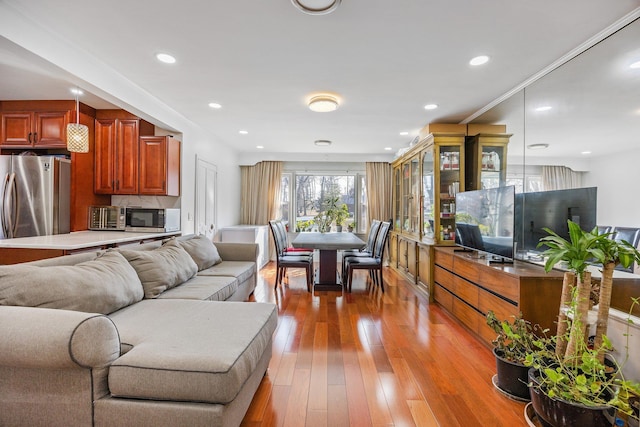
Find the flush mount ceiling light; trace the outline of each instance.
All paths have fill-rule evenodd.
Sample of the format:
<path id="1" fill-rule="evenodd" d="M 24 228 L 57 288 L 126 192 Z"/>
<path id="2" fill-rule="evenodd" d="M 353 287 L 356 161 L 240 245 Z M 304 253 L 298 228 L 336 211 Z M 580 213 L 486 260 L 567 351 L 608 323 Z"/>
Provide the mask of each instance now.
<path id="1" fill-rule="evenodd" d="M 327 112 L 334 111 L 338 108 L 339 104 L 338 100 L 335 96 L 327 94 L 322 94 L 311 97 L 308 103 L 308 106 L 312 111 L 317 112 Z"/>
<path id="2" fill-rule="evenodd" d="M 483 65 L 489 61 L 489 57 L 485 55 L 481 55 L 473 58 L 470 60 L 469 64 L 473 66 Z"/>
<path id="3" fill-rule="evenodd" d="M 76 123 L 71 123 L 67 124 L 67 150 L 71 152 L 82 153 L 87 153 L 89 150 L 89 131 L 87 126 L 79 123 L 79 96 L 83 92 L 77 88 L 71 90 L 76 95 Z"/>
<path id="4" fill-rule="evenodd" d="M 409 135 L 409 132 L 407 131 L 403 131 L 398 134 L 401 136 L 405 136 Z"/>
<path id="5" fill-rule="evenodd" d="M 329 140 L 317 140 L 313 143 L 317 146 L 329 146 L 333 143 Z"/>
<path id="6" fill-rule="evenodd" d="M 214 109 L 218 109 L 222 108 L 221 104 L 214 102 L 212 102 L 208 104 L 209 107 Z"/>
<path id="7" fill-rule="evenodd" d="M 425 111 L 426 110 L 433 110 L 438 108 L 438 105 L 436 104 L 428 104 L 424 106 Z"/>
<path id="8" fill-rule="evenodd" d="M 637 61 L 633 63 L 628 66 L 633 69 L 640 69 L 640 61 Z"/>
<path id="9" fill-rule="evenodd" d="M 553 108 L 550 106 L 542 106 L 537 108 L 536 107 L 535 111 L 540 112 L 551 110 Z"/>
<path id="10" fill-rule="evenodd" d="M 176 61 L 175 57 L 165 53 L 158 53 L 156 56 L 156 58 L 160 61 L 164 63 L 171 64 L 175 63 Z"/>
<path id="11" fill-rule="evenodd" d="M 327 14 L 333 12 L 340 4 L 342 0 L 291 0 L 294 6 L 295 6 L 300 10 L 305 13 L 313 15 L 318 15 Z"/>
<path id="12" fill-rule="evenodd" d="M 549 144 L 545 143 L 539 143 L 537 144 L 533 144 L 527 145 L 527 148 L 532 150 L 536 150 L 545 149 L 549 147 Z"/>

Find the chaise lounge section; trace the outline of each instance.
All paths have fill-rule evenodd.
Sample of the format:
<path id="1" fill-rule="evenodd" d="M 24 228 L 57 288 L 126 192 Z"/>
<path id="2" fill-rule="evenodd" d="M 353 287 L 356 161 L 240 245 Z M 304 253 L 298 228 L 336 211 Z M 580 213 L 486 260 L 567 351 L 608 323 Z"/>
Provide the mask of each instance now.
<path id="1" fill-rule="evenodd" d="M 266 371 L 271 355 L 272 335 L 277 324 L 277 311 L 273 304 L 232 301 L 249 295 L 255 285 L 257 247 L 252 244 L 214 244 L 198 236 L 187 236 L 177 240 L 91 255 L 83 254 L 10 266 L 0 266 L 0 425 L 133 426 L 237 426 L 241 421 Z"/>

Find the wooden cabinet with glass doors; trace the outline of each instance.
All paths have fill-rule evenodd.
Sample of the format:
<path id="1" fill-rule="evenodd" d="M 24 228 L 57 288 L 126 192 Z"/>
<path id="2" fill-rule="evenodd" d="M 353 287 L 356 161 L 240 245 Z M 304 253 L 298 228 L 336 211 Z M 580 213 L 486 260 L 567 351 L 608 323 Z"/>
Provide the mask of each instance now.
<path id="1" fill-rule="evenodd" d="M 455 241 L 455 194 L 460 191 L 464 191 L 464 164 L 465 137 L 464 133 L 449 133 L 443 132 L 429 134 L 392 163 L 393 169 L 394 212 L 392 238 L 393 244 L 390 248 L 391 265 L 427 292 L 431 280 L 429 263 L 430 245 L 453 245 Z"/>
<path id="2" fill-rule="evenodd" d="M 511 134 L 502 133 L 498 134 L 480 133 L 473 136 L 466 136 L 465 149 L 467 160 L 465 167 L 466 179 L 465 189 L 470 190 L 487 189 L 499 187 L 506 185 L 507 164 L 507 148 Z"/>

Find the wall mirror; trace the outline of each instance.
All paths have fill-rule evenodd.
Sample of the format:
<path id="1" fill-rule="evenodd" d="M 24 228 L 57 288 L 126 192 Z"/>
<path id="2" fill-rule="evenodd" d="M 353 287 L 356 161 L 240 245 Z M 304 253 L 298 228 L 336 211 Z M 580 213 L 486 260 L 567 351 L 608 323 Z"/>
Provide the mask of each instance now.
<path id="1" fill-rule="evenodd" d="M 616 227 L 640 227 L 640 198 L 637 190 L 640 179 L 640 63 L 640 19 L 636 19 L 609 36 L 474 119 L 472 123 L 506 124 L 508 132 L 513 134 L 509 145 L 508 176 L 520 192 L 557 189 L 544 178 L 551 166 L 566 168 L 573 172 L 577 181 L 567 187 L 597 187 L 597 225 Z M 628 309 L 627 296 L 638 296 L 640 277 L 637 266 L 634 274 L 620 272 L 613 281 L 618 288 L 618 299 L 611 304 L 622 310 Z M 524 218 L 520 217 L 520 223 L 524 227 Z"/>

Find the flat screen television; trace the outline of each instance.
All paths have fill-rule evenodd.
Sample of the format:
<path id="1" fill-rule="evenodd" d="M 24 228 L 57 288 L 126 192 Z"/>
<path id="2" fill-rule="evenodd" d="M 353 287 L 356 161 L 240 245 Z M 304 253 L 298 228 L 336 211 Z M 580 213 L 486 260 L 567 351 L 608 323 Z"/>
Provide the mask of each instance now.
<path id="1" fill-rule="evenodd" d="M 491 260 L 505 261 L 512 260 L 514 255 L 515 199 L 515 190 L 514 185 L 494 188 L 462 192 L 456 195 L 456 243 L 466 249 L 476 250 L 492 255 Z"/>
<path id="2" fill-rule="evenodd" d="M 575 222 L 584 230 L 590 231 L 596 226 L 597 200 L 597 187 L 524 193 L 516 194 L 516 259 L 538 261 L 539 255 L 547 247 L 536 248 L 541 238 L 549 235 L 542 228 L 549 228 L 562 237 L 569 240 L 567 220 Z"/>

